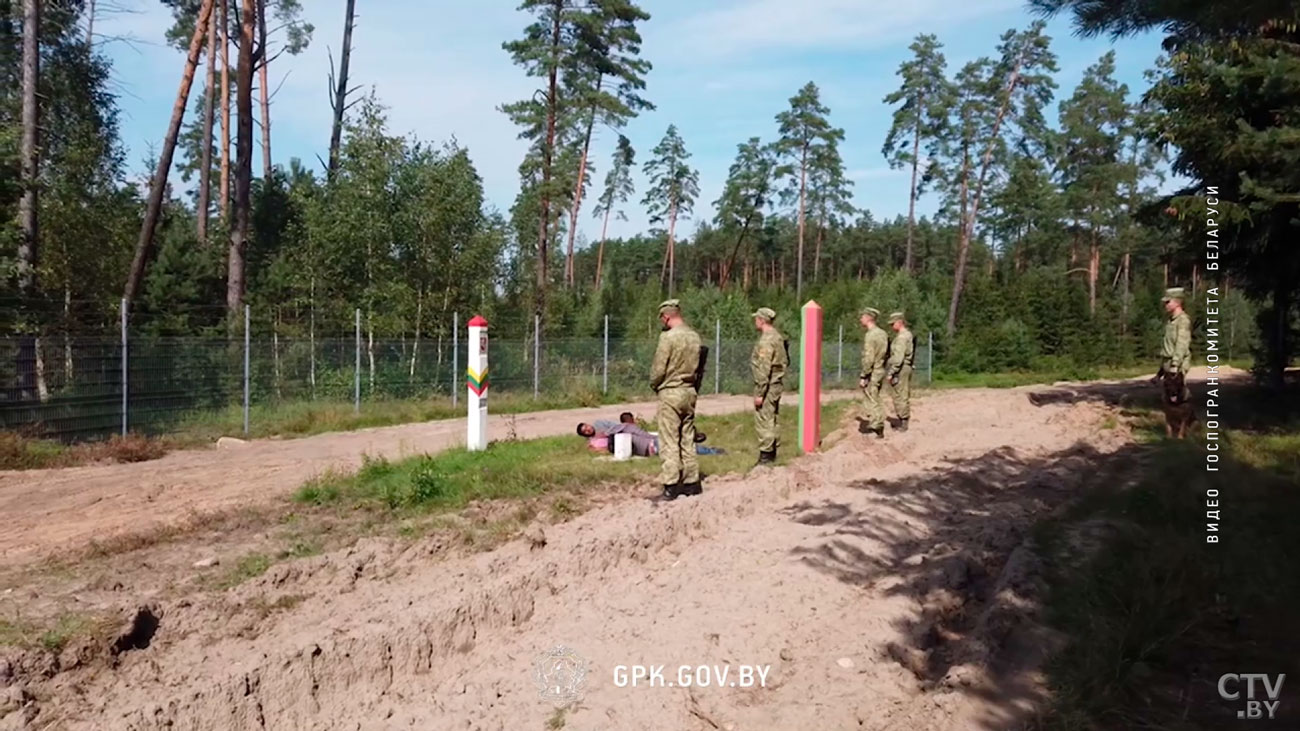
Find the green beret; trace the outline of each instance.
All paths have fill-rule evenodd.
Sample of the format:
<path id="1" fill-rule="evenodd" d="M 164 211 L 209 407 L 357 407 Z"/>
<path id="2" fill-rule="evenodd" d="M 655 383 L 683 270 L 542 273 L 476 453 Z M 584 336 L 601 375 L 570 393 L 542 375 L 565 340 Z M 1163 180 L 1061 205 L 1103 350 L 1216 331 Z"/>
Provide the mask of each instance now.
<path id="1" fill-rule="evenodd" d="M 905 321 L 905 317 L 903 311 L 897 311 L 890 314 L 888 318 L 889 323 L 893 324 L 892 323 L 900 321 Z"/>
<path id="2" fill-rule="evenodd" d="M 680 309 L 680 301 L 677 299 L 672 299 L 662 302 L 659 306 L 658 311 L 661 313 L 668 309 Z"/>
<path id="3" fill-rule="evenodd" d="M 862 309 L 861 315 L 870 317 L 874 319 L 878 319 L 880 315 L 880 311 L 878 309 L 870 307 Z"/>
<path id="4" fill-rule="evenodd" d="M 1168 288 L 1162 298 L 1162 302 L 1173 300 L 1183 301 L 1185 298 L 1185 292 L 1183 287 Z"/>
<path id="5" fill-rule="evenodd" d="M 759 307 L 752 315 L 752 317 L 765 319 L 769 322 L 773 322 L 776 317 L 775 311 L 770 308 L 764 307 Z"/>

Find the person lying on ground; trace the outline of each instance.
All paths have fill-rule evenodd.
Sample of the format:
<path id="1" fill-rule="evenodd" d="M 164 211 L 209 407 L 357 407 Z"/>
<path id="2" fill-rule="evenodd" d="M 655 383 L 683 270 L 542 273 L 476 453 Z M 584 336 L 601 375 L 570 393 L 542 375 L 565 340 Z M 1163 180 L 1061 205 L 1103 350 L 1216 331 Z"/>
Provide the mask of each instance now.
<path id="1" fill-rule="evenodd" d="M 619 428 L 630 425 L 647 434 L 649 433 L 640 428 L 631 412 L 623 412 L 618 423 L 607 420 L 597 420 L 591 423 L 579 422 L 575 430 L 578 435 L 589 439 L 600 436 L 608 436 L 618 432 Z M 697 431 L 695 438 L 697 444 L 706 441 L 707 435 L 702 432 Z"/>
<path id="2" fill-rule="evenodd" d="M 631 438 L 633 455 L 646 457 L 658 455 L 658 440 L 656 435 L 646 431 L 634 423 L 624 423 L 620 424 L 610 431 L 604 434 L 597 435 L 592 424 L 579 424 L 580 435 L 589 437 L 589 448 L 596 451 L 613 452 L 614 436 L 621 433 L 628 434 Z M 726 454 L 724 450 L 709 447 L 696 443 L 696 453 L 702 455 Z M 592 430 L 589 435 L 580 430 L 584 427 Z"/>

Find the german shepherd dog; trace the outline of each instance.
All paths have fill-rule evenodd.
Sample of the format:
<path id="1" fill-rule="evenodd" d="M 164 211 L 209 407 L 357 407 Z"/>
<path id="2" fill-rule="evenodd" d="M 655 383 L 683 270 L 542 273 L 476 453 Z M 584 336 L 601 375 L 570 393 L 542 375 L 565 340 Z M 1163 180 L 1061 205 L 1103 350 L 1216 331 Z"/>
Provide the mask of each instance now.
<path id="1" fill-rule="evenodd" d="M 1196 421 L 1194 410 L 1189 398 L 1189 394 L 1185 384 L 1185 376 L 1181 373 L 1169 375 L 1164 375 L 1162 380 L 1163 390 L 1162 404 L 1166 421 L 1166 437 L 1181 439 L 1185 438 L 1186 432 Z"/>

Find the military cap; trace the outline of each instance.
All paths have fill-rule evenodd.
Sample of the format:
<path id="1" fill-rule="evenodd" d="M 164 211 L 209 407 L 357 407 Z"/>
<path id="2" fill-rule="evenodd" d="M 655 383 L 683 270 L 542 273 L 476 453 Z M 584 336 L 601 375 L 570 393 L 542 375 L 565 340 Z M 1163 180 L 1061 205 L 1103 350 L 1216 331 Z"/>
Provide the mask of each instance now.
<path id="1" fill-rule="evenodd" d="M 880 315 L 880 311 L 878 309 L 870 307 L 866 307 L 861 311 L 861 315 L 870 317 L 874 319 L 878 319 Z"/>
<path id="2" fill-rule="evenodd" d="M 770 308 L 764 307 L 759 307 L 752 315 L 752 317 L 765 319 L 769 322 L 773 322 L 776 317 L 775 311 Z"/>
<path id="3" fill-rule="evenodd" d="M 1179 287 L 1175 288 L 1170 288 L 1166 290 L 1164 295 L 1162 298 L 1162 302 L 1164 301 L 1177 300 L 1181 302 L 1185 299 L 1185 293 L 1184 288 Z"/>
<path id="4" fill-rule="evenodd" d="M 669 309 L 676 309 L 680 310 L 680 301 L 677 299 L 670 299 L 663 302 L 659 305 L 658 310 L 661 313 Z"/>
<path id="5" fill-rule="evenodd" d="M 900 321 L 905 321 L 905 317 L 903 311 L 897 311 L 890 314 L 888 318 L 889 323 L 893 324 L 892 323 Z"/>

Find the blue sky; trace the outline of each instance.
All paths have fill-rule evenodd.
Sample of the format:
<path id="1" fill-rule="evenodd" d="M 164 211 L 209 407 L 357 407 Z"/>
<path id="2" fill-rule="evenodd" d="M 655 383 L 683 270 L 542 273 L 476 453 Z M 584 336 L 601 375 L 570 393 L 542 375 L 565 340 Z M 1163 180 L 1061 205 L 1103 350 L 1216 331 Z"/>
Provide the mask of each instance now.
<path id="1" fill-rule="evenodd" d="M 890 170 L 880 152 L 892 113 L 880 100 L 899 84 L 895 73 L 916 33 L 938 35 L 951 71 L 980 55 L 992 55 L 1000 33 L 1032 22 L 1022 0 L 715 0 L 641 0 L 653 17 L 643 28 L 643 55 L 654 64 L 645 94 L 658 107 L 626 128 L 642 162 L 671 122 L 678 126 L 700 174 L 701 195 L 692 220 L 678 226 L 692 231 L 696 221 L 709 218 L 738 144 L 755 135 L 769 141 L 776 134 L 774 116 L 809 79 L 819 85 L 833 123 L 847 131 L 842 151 L 848 173 L 855 181 L 855 205 L 870 209 L 878 219 L 906 212 L 908 172 Z M 374 89 L 388 109 L 392 131 L 435 142 L 454 137 L 467 149 L 483 179 L 489 202 L 504 212 L 511 206 L 518 185 L 517 168 L 526 146 L 496 106 L 529 95 L 538 85 L 512 64 L 500 43 L 518 36 L 530 19 L 516 10 L 517 1 L 365 0 L 359 4 L 351 71 L 353 83 Z M 106 40 L 103 48 L 113 59 L 123 135 L 133 176 L 142 174 L 142 161 L 161 141 L 175 95 L 184 54 L 164 46 L 162 38 L 171 18 L 158 0 L 119 0 L 125 11 L 97 20 L 96 32 L 133 41 Z M 328 145 L 330 114 L 327 93 L 327 47 L 337 59 L 343 24 L 343 0 L 305 0 L 305 18 L 316 27 L 311 47 L 298 57 L 282 56 L 271 68 L 272 88 L 282 84 L 272 103 L 273 159 L 281 164 L 296 156 L 312 166 Z M 1076 39 L 1064 17 L 1048 24 L 1060 65 L 1058 98 L 1068 97 L 1086 69 L 1111 47 L 1117 53 L 1117 75 L 1134 96 L 1146 88 L 1143 75 L 1159 54 L 1159 37 L 1153 34 L 1118 41 Z M 645 229 L 647 219 L 639 203 L 646 181 L 639 174 L 637 194 L 627 207 L 628 222 L 611 224 L 611 236 Z M 604 129 L 592 147 L 599 182 L 617 135 Z M 600 233 L 588 205 L 580 223 L 581 236 L 591 240 Z M 934 200 L 921 200 L 920 212 L 933 211 Z"/>

